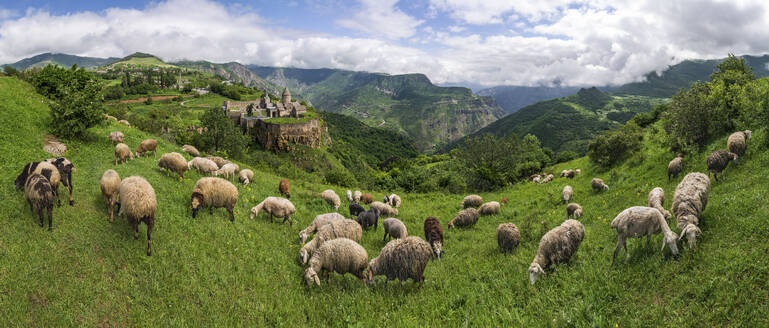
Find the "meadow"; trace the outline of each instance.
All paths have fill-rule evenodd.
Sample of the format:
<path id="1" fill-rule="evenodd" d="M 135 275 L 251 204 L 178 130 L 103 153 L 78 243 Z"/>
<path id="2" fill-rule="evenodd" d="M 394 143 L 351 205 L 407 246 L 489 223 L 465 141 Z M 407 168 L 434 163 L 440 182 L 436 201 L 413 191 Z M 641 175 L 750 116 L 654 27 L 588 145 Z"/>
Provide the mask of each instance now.
<path id="1" fill-rule="evenodd" d="M 643 151 L 612 170 L 601 170 L 582 158 L 546 169 L 556 174 L 565 168 L 581 168 L 583 173 L 572 180 L 559 177 L 549 184 L 520 183 L 499 191 L 480 194 L 486 200 L 510 199 L 499 215 L 482 217 L 474 227 L 447 231 L 447 222 L 455 216 L 464 195 L 435 193 L 421 194 L 397 192 L 403 199 L 399 217 L 412 235 L 423 236 L 422 223 L 427 216 L 435 216 L 443 223 L 445 256 L 428 264 L 424 286 L 386 282 L 379 276 L 376 285 L 367 287 L 352 275 L 334 275 L 319 287 L 306 287 L 298 260 L 297 234 L 317 215 L 335 210 L 314 195 L 330 187 L 343 197 L 346 188 L 293 180 L 291 200 L 297 209 L 293 225 L 270 222 L 264 214 L 250 221 L 247 211 L 267 196 L 277 195 L 279 176 L 259 171 L 250 186 L 237 185 L 240 193 L 233 224 L 224 209 L 202 211 L 196 220 L 191 217 L 190 194 L 199 173 L 188 172 L 183 181 L 156 168 L 160 154 L 181 148 L 160 138 L 158 155 L 113 166 L 113 148 L 107 137 L 110 131 L 122 131 L 130 148 L 152 135 L 108 121 L 92 129 L 85 140 L 62 140 L 70 147 L 65 156 L 74 163 L 75 206 L 55 207 L 52 233 L 38 226 L 36 217 L 29 212 L 22 192 L 14 191 L 13 180 L 25 163 L 53 157 L 41 151 L 49 114 L 45 99 L 24 82 L 0 76 L 0 195 L 0 311 L 1 322 L 16 326 L 365 326 L 622 326 L 769 326 L 769 260 L 767 191 L 769 154 L 759 145 L 767 133 L 758 130 L 739 166 L 730 166 L 720 182 L 711 181 L 710 201 L 701 221 L 702 235 L 694 252 L 679 243 L 682 254 L 674 259 L 667 248 L 661 253 L 661 235 L 655 235 L 649 248 L 641 238 L 628 241 L 630 260 L 610 264 L 617 237 L 609 222 L 626 207 L 646 204 L 648 191 L 658 186 L 665 188 L 668 208 L 678 181 L 667 181 L 666 166 L 672 155 L 660 143 L 662 131 L 657 127 L 647 128 Z M 98 186 L 102 172 L 113 167 L 123 178 L 136 174 L 145 177 L 155 189 L 158 202 L 151 257 L 146 256 L 146 226 L 140 226 L 138 240 L 134 239 L 130 224 L 120 217 L 111 224 Z M 560 192 L 566 183 L 574 187 L 574 201 L 583 205 L 586 236 L 571 262 L 555 266 L 531 286 L 527 270 L 535 254 L 540 236 L 566 218 Z M 498 223 L 514 222 L 522 232 L 522 243 L 514 252 L 501 253 L 494 237 Z M 725 136 L 685 161 L 685 172 L 705 172 L 705 157 L 715 149 L 725 148 Z M 382 229 L 365 232 L 361 243 L 373 259 L 384 245 Z M 592 177 L 602 177 L 611 190 L 595 195 L 589 187 Z M 392 191 L 371 191 L 377 201 Z M 347 200 L 338 211 L 347 215 Z"/>

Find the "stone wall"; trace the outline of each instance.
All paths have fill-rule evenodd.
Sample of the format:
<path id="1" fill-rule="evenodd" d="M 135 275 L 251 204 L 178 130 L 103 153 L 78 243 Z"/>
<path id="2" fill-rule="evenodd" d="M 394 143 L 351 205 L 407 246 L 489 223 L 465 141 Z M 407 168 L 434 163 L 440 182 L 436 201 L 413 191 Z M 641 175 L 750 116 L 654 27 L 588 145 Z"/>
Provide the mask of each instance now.
<path id="1" fill-rule="evenodd" d="M 293 144 L 305 145 L 314 148 L 318 148 L 331 142 L 326 126 L 321 126 L 317 118 L 306 123 L 286 124 L 276 124 L 265 122 L 264 120 L 252 119 L 254 120 L 241 121 L 241 126 L 260 144 L 267 150 L 272 150 L 276 152 L 293 150 Z"/>

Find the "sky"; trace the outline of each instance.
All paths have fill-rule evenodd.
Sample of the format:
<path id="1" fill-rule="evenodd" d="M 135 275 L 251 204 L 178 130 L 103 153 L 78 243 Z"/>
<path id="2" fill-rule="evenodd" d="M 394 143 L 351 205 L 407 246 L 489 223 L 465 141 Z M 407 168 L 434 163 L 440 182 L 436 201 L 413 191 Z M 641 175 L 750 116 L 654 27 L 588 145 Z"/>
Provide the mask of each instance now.
<path id="1" fill-rule="evenodd" d="M 394 74 L 424 73 L 435 83 L 467 83 L 479 85 L 563 86 L 617 85 L 640 80 L 649 72 L 662 70 L 685 59 L 725 58 L 728 53 L 761 55 L 769 52 L 769 0 L 579 0 L 484 0 L 480 1 L 458 0 L 299 0 L 277 1 L 154 0 L 80 1 L 0 0 L 0 63 L 10 63 L 45 52 L 52 52 L 95 57 L 122 57 L 135 52 L 152 53 L 167 61 L 184 59 L 305 68 L 333 68 Z"/>

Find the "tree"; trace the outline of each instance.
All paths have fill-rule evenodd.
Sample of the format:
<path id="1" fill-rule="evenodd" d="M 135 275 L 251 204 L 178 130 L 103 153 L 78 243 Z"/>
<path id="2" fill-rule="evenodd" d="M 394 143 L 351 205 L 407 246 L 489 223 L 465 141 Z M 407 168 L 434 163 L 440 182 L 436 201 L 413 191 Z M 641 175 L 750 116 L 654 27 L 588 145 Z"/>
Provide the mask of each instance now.
<path id="1" fill-rule="evenodd" d="M 239 157 L 242 153 L 247 144 L 247 139 L 233 123 L 228 118 L 226 112 L 218 108 L 211 108 L 202 115 L 201 120 L 201 124 L 208 129 L 201 137 L 201 146 L 203 149 L 212 150 L 217 152 L 224 151 L 230 156 L 235 157 Z"/>
<path id="2" fill-rule="evenodd" d="M 618 130 L 610 131 L 595 138 L 590 142 L 588 155 L 591 161 L 603 167 L 609 167 L 620 162 L 641 149 L 643 132 L 639 126 L 631 121 Z"/>
<path id="3" fill-rule="evenodd" d="M 3 67 L 4 73 L 9 76 L 17 76 L 19 72 L 18 71 L 18 70 L 11 66 L 7 65 Z"/>
<path id="4" fill-rule="evenodd" d="M 730 53 L 727 59 L 716 65 L 716 71 L 710 75 L 710 80 L 713 82 L 723 81 L 727 88 L 734 84 L 739 85 L 744 85 L 753 80 L 755 80 L 755 76 L 752 71 L 752 68 L 747 65 L 744 58 L 738 57 Z"/>
<path id="5" fill-rule="evenodd" d="M 101 92 L 101 87 L 95 80 L 87 81 L 85 86 L 81 88 L 76 81 L 71 81 L 63 85 L 58 89 L 60 94 L 59 98 L 55 99 L 51 105 L 52 127 L 53 133 L 58 136 L 67 137 L 82 137 L 85 131 L 89 128 L 95 125 L 103 119 L 104 109 L 102 105 Z"/>
<path id="6" fill-rule="evenodd" d="M 253 116 L 253 113 L 254 105 L 255 104 L 251 103 L 249 104 L 248 104 L 246 109 L 247 111 L 247 116 Z"/>

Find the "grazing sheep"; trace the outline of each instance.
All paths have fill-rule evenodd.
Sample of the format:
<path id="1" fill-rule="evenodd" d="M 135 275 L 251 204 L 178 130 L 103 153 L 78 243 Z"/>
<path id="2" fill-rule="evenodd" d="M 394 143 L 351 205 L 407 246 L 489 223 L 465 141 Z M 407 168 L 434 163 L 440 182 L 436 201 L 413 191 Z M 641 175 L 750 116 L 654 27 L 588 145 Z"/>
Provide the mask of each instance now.
<path id="1" fill-rule="evenodd" d="M 397 216 L 399 213 L 399 211 L 391 206 L 381 202 L 376 201 L 378 202 L 372 202 L 370 206 L 371 208 L 375 208 L 379 211 L 381 215 L 390 216 Z"/>
<path id="2" fill-rule="evenodd" d="M 360 205 L 355 203 L 351 203 L 349 206 L 349 210 L 351 217 L 356 217 L 361 213 L 365 211 L 365 209 Z"/>
<path id="3" fill-rule="evenodd" d="M 364 229 L 368 230 L 372 225 L 376 231 L 378 227 L 378 219 L 381 213 L 378 209 L 372 206 L 370 210 L 362 212 L 357 215 L 356 222 Z"/>
<path id="4" fill-rule="evenodd" d="M 362 228 L 358 223 L 352 220 L 344 219 L 339 220 L 334 220 L 318 228 L 318 230 L 313 239 L 311 240 L 300 249 L 299 258 L 301 264 L 306 264 L 310 256 L 326 242 L 332 240 L 339 238 L 346 238 L 360 243 L 362 236 Z"/>
<path id="5" fill-rule="evenodd" d="M 571 199 L 573 195 L 573 189 L 570 185 L 566 185 L 563 189 L 562 194 L 562 199 L 564 203 L 564 204 L 569 202 Z"/>
<path id="6" fill-rule="evenodd" d="M 734 153 L 721 149 L 723 150 L 718 150 L 709 155 L 706 161 L 708 168 L 709 173 L 712 173 L 716 181 L 718 181 L 717 175 L 722 172 L 728 165 L 731 160 L 736 164 L 738 164 L 738 155 Z"/>
<path id="7" fill-rule="evenodd" d="M 395 238 L 398 239 L 402 239 L 407 237 L 407 229 L 404 223 L 396 218 L 388 218 L 383 221 L 384 234 L 383 239 L 384 242 L 389 236 L 389 239 Z"/>
<path id="8" fill-rule="evenodd" d="M 464 198 L 460 205 L 460 207 L 464 209 L 467 208 L 475 208 L 481 206 L 483 202 L 483 200 L 481 196 L 473 194 L 474 195 L 469 195 L 465 197 Z"/>
<path id="9" fill-rule="evenodd" d="M 134 156 L 130 149 L 127 145 L 123 143 L 116 144 L 114 156 L 115 154 L 115 165 L 117 165 L 119 160 L 121 163 L 125 163 L 128 159 L 133 160 Z"/>
<path id="10" fill-rule="evenodd" d="M 449 230 L 455 227 L 468 227 L 474 225 L 478 221 L 480 214 L 476 209 L 472 208 L 468 208 L 460 211 L 455 218 L 451 220 L 448 224 L 448 228 Z"/>
<path id="11" fill-rule="evenodd" d="M 361 195 L 360 199 L 363 204 L 371 204 L 373 201 L 373 197 L 372 195 L 368 193 L 365 193 Z"/>
<path id="12" fill-rule="evenodd" d="M 264 209 L 270 216 L 271 222 L 274 222 L 274 217 L 283 218 L 283 222 L 289 221 L 290 227 L 294 223 L 291 217 L 296 211 L 294 206 L 287 198 L 273 197 L 267 197 L 259 204 L 250 209 L 250 218 L 253 219 L 258 215 L 260 210 Z"/>
<path id="13" fill-rule="evenodd" d="M 563 170 L 562 170 L 559 176 L 561 177 L 565 177 L 567 170 L 565 169 Z"/>
<path id="14" fill-rule="evenodd" d="M 530 177 L 530 180 L 535 183 L 539 183 L 543 177 L 543 176 L 539 174 L 535 174 Z"/>
<path id="15" fill-rule="evenodd" d="M 520 241 L 521 236 L 519 231 L 516 225 L 512 223 L 503 223 L 498 226 L 497 231 L 497 236 L 498 246 L 504 251 L 510 251 L 517 247 Z"/>
<path id="16" fill-rule="evenodd" d="M 42 228 L 44 225 L 44 212 L 48 214 L 49 231 L 52 231 L 52 221 L 53 201 L 54 195 L 52 185 L 46 177 L 38 173 L 32 173 L 26 180 L 24 190 L 27 202 L 28 202 L 31 213 L 39 215 L 39 224 Z"/>
<path id="17" fill-rule="evenodd" d="M 306 241 L 310 234 L 313 234 L 317 231 L 323 226 L 334 221 L 345 219 L 341 214 L 337 213 L 329 213 L 325 214 L 321 214 L 316 216 L 311 224 L 299 233 L 299 246 Z"/>
<path id="18" fill-rule="evenodd" d="M 339 197 L 333 190 L 329 189 L 327 189 L 320 193 L 319 196 L 320 197 L 327 202 L 327 203 L 335 208 L 335 210 L 339 210 L 338 209 L 341 204 L 341 201 Z"/>
<path id="19" fill-rule="evenodd" d="M 670 212 L 664 208 L 665 195 L 663 189 L 659 187 L 655 187 L 649 194 L 648 197 L 648 206 L 655 208 L 661 212 L 666 220 L 669 220 L 672 216 Z"/>
<path id="20" fill-rule="evenodd" d="M 31 162 L 25 165 L 21 173 L 15 178 L 15 185 L 17 192 L 25 188 L 28 178 L 33 174 L 40 174 L 47 179 L 52 189 L 53 194 L 57 199 L 57 206 L 61 206 L 60 198 L 58 190 L 59 184 L 61 181 L 61 176 L 57 167 L 53 164 L 46 161 L 40 162 Z"/>
<path id="21" fill-rule="evenodd" d="M 314 254 L 309 262 L 309 267 L 305 270 L 304 279 L 308 285 L 312 285 L 313 281 L 316 285 L 320 286 L 320 280 L 318 276 L 320 272 L 325 271 L 328 277 L 327 282 L 330 280 L 329 272 L 336 272 L 342 275 L 346 273 L 350 273 L 361 279 L 365 284 L 365 277 L 364 273 L 368 265 L 368 255 L 365 249 L 361 245 L 354 241 L 346 238 L 339 238 L 324 243 Z"/>
<path id="22" fill-rule="evenodd" d="M 174 172 L 178 174 L 183 181 L 184 177 L 184 174 L 188 169 L 187 163 L 185 158 L 181 154 L 174 152 L 170 153 L 166 153 L 162 155 L 158 162 L 158 166 L 167 172 Z"/>
<path id="23" fill-rule="evenodd" d="M 200 152 L 194 146 L 190 145 L 183 145 L 181 150 L 187 153 L 191 156 L 196 157 L 200 156 Z"/>
<path id="24" fill-rule="evenodd" d="M 537 253 L 529 268 L 529 277 L 531 284 L 535 283 L 539 275 L 544 274 L 546 269 L 553 264 L 561 262 L 566 262 L 576 253 L 585 233 L 584 226 L 579 221 L 573 220 L 566 220 L 561 225 L 550 230 L 541 238 Z"/>
<path id="25" fill-rule="evenodd" d="M 123 124 L 130 127 L 131 126 L 129 122 L 128 121 L 123 119 L 124 120 L 119 120 L 118 123 Z"/>
<path id="26" fill-rule="evenodd" d="M 210 160 L 216 163 L 219 168 L 220 166 L 220 168 L 226 164 L 230 163 L 229 161 L 224 159 L 224 158 L 217 156 L 206 156 L 205 158 Z"/>
<path id="27" fill-rule="evenodd" d="M 730 135 L 727 141 L 728 148 L 730 152 L 737 154 L 739 156 L 744 156 L 747 146 L 747 140 L 752 138 L 752 134 L 751 130 L 746 130 L 744 131 L 736 132 Z"/>
<path id="28" fill-rule="evenodd" d="M 353 201 L 356 203 L 360 203 L 361 201 L 362 196 L 362 192 L 358 190 L 355 190 L 353 194 Z"/>
<path id="29" fill-rule="evenodd" d="M 679 153 L 676 158 L 675 158 L 669 162 L 668 167 L 668 180 L 669 182 L 672 175 L 676 180 L 679 173 L 683 171 L 683 154 Z"/>
<path id="30" fill-rule="evenodd" d="M 563 173 L 563 177 L 570 178 L 574 178 L 575 176 L 575 171 L 570 169 L 568 170 L 567 170 Z"/>
<path id="31" fill-rule="evenodd" d="M 674 256 L 678 254 L 677 243 L 678 236 L 670 230 L 667 223 L 662 214 L 658 209 L 651 207 L 635 206 L 624 210 L 613 219 L 611 223 L 611 227 L 617 230 L 618 238 L 618 242 L 612 258 L 612 264 L 620 250 L 624 246 L 626 254 L 626 261 L 630 256 L 626 247 L 627 238 L 638 238 L 647 237 L 647 247 L 650 243 L 651 235 L 663 232 L 663 239 L 662 250 L 664 250 L 665 244 L 669 245 L 671 251 Z"/>
<path id="32" fill-rule="evenodd" d="M 105 119 L 109 120 L 118 121 L 117 118 L 108 114 L 103 114 L 105 115 Z"/>
<path id="33" fill-rule="evenodd" d="M 118 201 L 120 184 L 121 184 L 121 180 L 119 174 L 114 170 L 110 169 L 105 171 L 100 181 L 100 188 L 108 210 L 110 219 L 110 222 L 114 222 L 114 208 Z"/>
<path id="34" fill-rule="evenodd" d="M 209 173 L 213 177 L 214 172 L 218 170 L 219 168 L 216 163 L 206 158 L 196 157 L 187 163 L 188 168 L 194 168 L 200 173 Z"/>
<path id="35" fill-rule="evenodd" d="M 352 191 L 348 189 L 346 192 L 346 195 L 347 199 L 349 202 L 353 202 L 353 196 Z"/>
<path id="36" fill-rule="evenodd" d="M 290 183 L 288 179 L 281 179 L 279 183 L 279 192 L 287 198 L 285 199 L 290 199 Z"/>
<path id="37" fill-rule="evenodd" d="M 384 202 L 395 208 L 399 208 L 401 205 L 401 198 L 396 194 L 391 194 L 390 196 L 386 196 L 385 199 L 387 200 Z"/>
<path id="38" fill-rule="evenodd" d="M 500 203 L 495 201 L 491 201 L 483 204 L 479 207 L 478 211 L 480 215 L 491 215 L 498 214 L 500 210 Z"/>
<path id="39" fill-rule="evenodd" d="M 143 153 L 145 156 L 149 156 L 148 152 L 152 152 L 154 157 L 155 156 L 158 143 L 157 140 L 153 139 L 145 139 L 147 140 L 143 140 L 137 148 L 135 155 L 136 157 L 140 157 Z"/>
<path id="40" fill-rule="evenodd" d="M 213 173 L 214 176 L 217 176 L 224 175 L 226 179 L 230 179 L 234 177 L 235 178 L 237 166 L 231 163 L 227 163 L 218 170 Z"/>
<path id="41" fill-rule="evenodd" d="M 554 175 L 552 174 L 548 174 L 545 178 L 539 181 L 539 184 L 544 184 L 549 182 L 553 180 L 554 179 Z"/>
<path id="42" fill-rule="evenodd" d="M 248 169 L 244 169 L 239 172 L 238 180 L 245 185 L 248 185 L 254 178 L 254 173 L 252 170 Z"/>
<path id="43" fill-rule="evenodd" d="M 606 185 L 602 179 L 598 178 L 593 178 L 591 182 L 592 189 L 596 192 L 600 192 L 609 189 L 608 185 Z"/>
<path id="44" fill-rule="evenodd" d="M 63 157 L 59 157 L 55 158 L 51 158 L 46 160 L 46 162 L 53 164 L 59 172 L 60 178 L 61 183 L 66 187 L 69 193 L 69 205 L 74 206 L 72 177 L 72 174 L 75 169 L 73 164 L 67 159 Z M 57 198 L 58 196 L 58 189 L 57 191 Z"/>
<path id="45" fill-rule="evenodd" d="M 575 171 L 575 175 L 577 175 L 581 174 L 582 170 L 581 172 L 581 169 L 576 169 Z"/>
<path id="46" fill-rule="evenodd" d="M 443 244 L 443 234 L 442 227 L 438 219 L 433 217 L 428 217 L 424 222 L 424 229 L 425 237 L 426 241 L 430 244 L 436 257 L 439 259 L 441 258 L 443 252 L 442 248 Z"/>
<path id="47" fill-rule="evenodd" d="M 221 178 L 211 177 L 205 177 L 198 180 L 192 192 L 191 197 L 192 216 L 194 219 L 202 206 L 208 206 L 210 214 L 213 214 L 213 208 L 225 208 L 229 214 L 231 222 L 234 221 L 234 208 L 238 199 L 238 189 L 230 182 Z"/>
<path id="48" fill-rule="evenodd" d="M 508 199 L 507 197 L 503 197 L 501 201 L 501 205 L 503 206 L 507 204 L 508 203 Z"/>
<path id="49" fill-rule="evenodd" d="M 566 208 L 567 215 L 566 219 L 577 219 L 581 217 L 583 212 L 582 208 L 579 204 L 575 203 L 569 203 Z"/>
<path id="50" fill-rule="evenodd" d="M 375 276 L 384 275 L 387 277 L 387 281 L 391 280 L 398 279 L 402 282 L 410 278 L 416 283 L 422 284 L 424 280 L 424 271 L 427 264 L 432 256 L 432 250 L 429 243 L 420 238 L 413 235 L 403 239 L 396 239 L 389 242 L 383 247 L 378 257 L 372 259 L 369 263 L 367 271 L 368 284 L 373 284 Z"/>
<path id="51" fill-rule="evenodd" d="M 686 235 L 690 249 L 693 249 L 696 245 L 696 237 L 700 235 L 701 231 L 698 227 L 700 216 L 705 209 L 707 204 L 710 190 L 710 182 L 708 176 L 702 173 L 691 173 L 686 175 L 676 188 L 671 209 L 677 220 L 677 226 L 681 231 L 679 239 Z"/>
<path id="52" fill-rule="evenodd" d="M 151 233 L 153 229 L 155 221 L 155 214 L 157 206 L 155 191 L 148 181 L 142 177 L 136 176 L 131 176 L 121 181 L 119 192 L 119 215 L 125 215 L 128 220 L 133 226 L 135 239 L 138 239 L 138 227 L 139 223 L 144 222 L 147 226 L 147 240 L 148 242 L 147 255 L 151 256 Z"/>
<path id="53" fill-rule="evenodd" d="M 114 143 L 122 143 L 123 141 L 124 136 L 122 132 L 118 131 L 114 131 L 109 134 L 109 140 Z"/>

